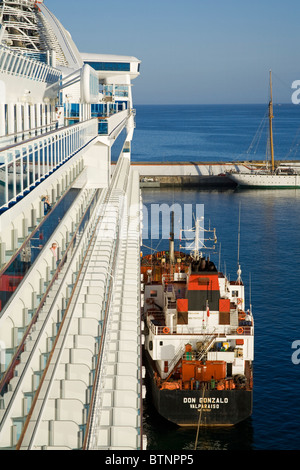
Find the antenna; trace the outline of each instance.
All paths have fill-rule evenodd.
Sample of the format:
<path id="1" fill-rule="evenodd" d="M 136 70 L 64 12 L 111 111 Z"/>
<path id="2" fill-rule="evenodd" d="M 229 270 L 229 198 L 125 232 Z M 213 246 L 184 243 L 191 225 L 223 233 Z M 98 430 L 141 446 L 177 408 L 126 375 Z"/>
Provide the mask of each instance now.
<path id="1" fill-rule="evenodd" d="M 174 252 L 174 211 L 172 211 L 171 214 L 171 227 L 169 245 L 169 250 L 170 264 L 174 264 L 175 259 Z"/>
<path id="2" fill-rule="evenodd" d="M 191 255 L 193 259 L 198 261 L 202 255 L 202 249 L 207 250 L 215 250 L 215 244 L 217 243 L 216 230 L 209 229 L 209 230 L 203 228 L 200 224 L 200 220 L 204 221 L 204 217 L 201 217 L 201 219 L 196 219 L 195 223 L 195 227 L 190 229 L 180 229 L 180 240 L 188 242 L 184 248 L 181 244 L 180 247 L 186 250 L 191 249 Z M 190 242 L 190 239 L 184 238 L 181 235 L 184 232 L 191 232 L 194 236 L 194 242 Z M 204 234 L 208 232 L 213 234 L 213 239 L 209 235 L 208 238 L 204 238 Z M 215 243 L 210 247 L 205 244 L 206 241 Z M 203 233 L 203 237 L 200 236 L 200 233 Z"/>
<path id="3" fill-rule="evenodd" d="M 241 282 L 241 275 L 242 271 L 241 271 L 239 258 L 240 256 L 240 231 L 241 213 L 241 203 L 240 201 L 239 208 L 239 216 L 238 233 L 238 251 L 237 262 L 238 268 L 237 272 L 238 276 L 237 281 L 240 285 Z"/>

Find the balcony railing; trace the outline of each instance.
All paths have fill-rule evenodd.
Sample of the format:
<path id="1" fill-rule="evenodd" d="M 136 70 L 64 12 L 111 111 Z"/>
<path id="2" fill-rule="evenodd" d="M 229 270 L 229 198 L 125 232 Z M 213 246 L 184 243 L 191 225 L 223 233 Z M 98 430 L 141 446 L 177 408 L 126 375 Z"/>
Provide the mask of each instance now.
<path id="1" fill-rule="evenodd" d="M 119 128 L 121 127 L 119 126 L 124 126 L 127 120 L 131 114 L 133 110 L 124 110 L 111 115 L 107 118 L 103 118 L 99 117 L 98 133 L 101 135 L 110 135 Z"/>
<path id="2" fill-rule="evenodd" d="M 50 124 L 46 124 L 42 126 L 21 131 L 12 133 L 13 134 L 7 134 L 0 137 L 0 153 L 2 148 L 10 147 L 26 140 L 32 139 L 55 130 L 57 127 L 57 122 L 51 122 Z"/>
<path id="3" fill-rule="evenodd" d="M 13 205 L 71 157 L 92 139 L 96 136 L 98 131 L 96 119 L 87 121 L 44 134 L 38 137 L 4 149 L 0 151 L 0 195 L 2 196 L 0 200 L 0 209 L 2 212 Z"/>
<path id="4" fill-rule="evenodd" d="M 0 46 L 0 74 L 1 72 L 30 79 L 36 81 L 51 84 L 56 82 L 60 79 L 61 73 L 60 71 L 39 61 L 34 60 L 5 46 Z"/>

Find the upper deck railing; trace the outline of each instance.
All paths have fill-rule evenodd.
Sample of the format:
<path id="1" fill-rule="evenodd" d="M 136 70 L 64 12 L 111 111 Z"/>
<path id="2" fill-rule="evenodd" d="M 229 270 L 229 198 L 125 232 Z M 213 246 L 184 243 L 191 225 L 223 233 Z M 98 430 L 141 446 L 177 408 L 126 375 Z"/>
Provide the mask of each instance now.
<path id="1" fill-rule="evenodd" d="M 13 205 L 54 171 L 64 163 L 98 134 L 98 124 L 97 119 L 92 119 L 81 123 L 59 129 L 15 145 L 4 148 L 0 152 L 0 187 L 0 195 L 2 191 L 2 197 L 0 201 L 0 212 L 4 211 Z"/>
<path id="2" fill-rule="evenodd" d="M 39 3 L 43 3 L 43 0 L 39 0 L 39 2 L 38 2 L 35 0 L 14 0 L 14 2 L 15 4 L 24 5 L 32 7 L 34 4 Z"/>
<path id="3" fill-rule="evenodd" d="M 198 326 L 178 325 L 174 325 L 173 328 L 166 325 L 165 317 L 163 313 L 159 314 L 155 313 L 155 320 L 150 318 L 148 315 L 147 320 L 147 326 L 152 332 L 155 336 L 160 335 L 173 335 L 182 336 L 186 335 L 193 336 L 205 335 L 218 334 L 222 334 L 235 336 L 237 335 L 243 337 L 244 335 L 248 336 L 252 336 L 254 333 L 254 327 L 252 322 L 252 325 L 243 326 L 239 325 L 238 327 L 229 325 L 208 326 L 204 325 L 200 322 Z M 149 309 L 147 313 L 151 312 Z"/>
<path id="4" fill-rule="evenodd" d="M 107 117 L 98 116 L 98 120 L 99 122 L 98 127 L 98 131 L 99 135 L 110 135 L 122 126 L 124 126 L 125 123 L 130 116 L 135 116 L 135 110 L 131 109 L 127 109 L 122 111 L 117 111 Z"/>
<path id="5" fill-rule="evenodd" d="M 2 45 L 0 47 L 0 72 L 37 81 L 51 84 L 56 82 L 61 78 L 61 73 L 59 70 L 44 63 L 31 58 Z"/>

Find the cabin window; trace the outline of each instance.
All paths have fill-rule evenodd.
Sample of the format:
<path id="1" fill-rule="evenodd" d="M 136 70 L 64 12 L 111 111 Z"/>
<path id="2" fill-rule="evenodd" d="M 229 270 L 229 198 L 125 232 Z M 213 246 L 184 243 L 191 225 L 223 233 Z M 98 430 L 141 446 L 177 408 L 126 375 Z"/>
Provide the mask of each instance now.
<path id="1" fill-rule="evenodd" d="M 151 290 L 150 293 L 150 297 L 154 298 L 157 297 L 157 291 L 155 290 Z"/>
<path id="2" fill-rule="evenodd" d="M 86 63 L 96 70 L 97 71 L 130 71 L 130 63 L 112 62 L 90 62 L 88 61 L 84 63 Z"/>

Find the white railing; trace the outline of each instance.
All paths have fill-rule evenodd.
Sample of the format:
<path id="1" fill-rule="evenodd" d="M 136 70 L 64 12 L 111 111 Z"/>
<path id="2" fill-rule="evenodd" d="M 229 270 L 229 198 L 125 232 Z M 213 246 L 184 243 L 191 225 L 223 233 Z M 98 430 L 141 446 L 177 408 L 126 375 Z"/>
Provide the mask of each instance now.
<path id="1" fill-rule="evenodd" d="M 197 327 L 193 327 L 183 328 L 187 325 L 177 325 L 176 335 L 197 335 L 201 334 L 206 335 L 211 335 L 216 334 L 216 335 L 244 336 L 249 336 L 253 335 L 254 331 L 253 326 L 240 326 L 222 325 L 212 326 L 200 325 Z"/>
<path id="2" fill-rule="evenodd" d="M 4 185 L 4 200 L 1 201 L 1 207 L 12 205 L 25 195 L 51 173 L 65 162 L 97 135 L 97 119 L 93 119 L 75 125 L 63 128 L 13 146 L 9 147 L 0 151 L 0 185 Z"/>
<path id="3" fill-rule="evenodd" d="M 46 124 L 42 126 L 28 129 L 13 133 L 0 136 L 0 153 L 2 148 L 4 148 L 12 146 L 24 141 L 37 137 L 55 130 L 57 127 L 57 122 L 53 120 L 50 124 Z"/>
<path id="4" fill-rule="evenodd" d="M 250 336 L 254 334 L 254 330 L 253 326 L 247 326 L 235 327 L 228 325 L 208 326 L 200 324 L 198 326 L 190 327 L 187 325 L 178 325 L 171 330 L 165 323 L 163 314 L 161 314 L 160 325 L 155 325 L 151 319 L 147 316 L 147 325 L 154 335 L 164 335 L 179 336 L 220 335 L 227 335 Z"/>
<path id="5" fill-rule="evenodd" d="M 122 125 L 123 126 L 124 126 L 124 122 L 127 120 L 130 115 L 130 110 L 123 110 L 125 111 L 120 111 L 112 115 L 108 118 L 108 135 L 110 135 L 114 132 L 118 131 Z"/>
<path id="6" fill-rule="evenodd" d="M 42 62 L 30 58 L 5 46 L 0 46 L 0 72 L 10 74 L 12 75 L 30 79 L 36 81 L 51 84 L 56 82 L 60 79 L 61 75 L 60 71 Z"/>
<path id="7" fill-rule="evenodd" d="M 35 4 L 33 3 L 38 3 L 34 0 L 15 0 L 14 2 L 15 4 L 26 5 L 30 7 L 31 7 Z M 43 3 L 43 0 L 41 0 L 40 3 Z"/>

